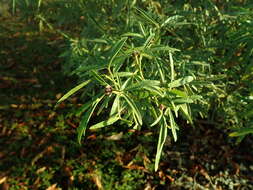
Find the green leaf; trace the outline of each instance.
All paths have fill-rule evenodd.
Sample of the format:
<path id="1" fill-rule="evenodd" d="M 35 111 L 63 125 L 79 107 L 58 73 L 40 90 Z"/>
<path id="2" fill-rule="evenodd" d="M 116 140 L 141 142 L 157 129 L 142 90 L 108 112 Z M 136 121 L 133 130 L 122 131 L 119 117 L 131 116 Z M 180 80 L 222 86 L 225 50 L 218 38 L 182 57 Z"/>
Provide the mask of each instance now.
<path id="1" fill-rule="evenodd" d="M 155 87 L 151 86 L 144 86 L 143 88 L 147 90 L 156 95 L 159 95 L 160 97 L 164 97 L 164 95 L 161 89 L 162 88 L 157 87 L 153 86 Z"/>
<path id="2" fill-rule="evenodd" d="M 106 40 L 102 39 L 95 38 L 93 39 L 86 39 L 87 42 L 92 42 L 99 43 L 108 44 L 108 42 Z"/>
<path id="3" fill-rule="evenodd" d="M 170 66 L 171 74 L 171 81 L 174 81 L 175 76 L 174 63 L 173 59 L 172 54 L 170 51 L 169 53 Z"/>
<path id="4" fill-rule="evenodd" d="M 158 140 L 157 149 L 155 161 L 155 170 L 156 172 L 158 170 L 158 166 L 159 164 L 162 151 L 164 144 L 166 141 L 167 135 L 167 131 L 168 129 L 166 125 L 165 124 L 165 123 L 161 125 L 160 128 L 159 138 Z"/>
<path id="5" fill-rule="evenodd" d="M 159 28 L 159 24 L 151 17 L 143 10 L 139 9 L 140 8 L 135 8 L 137 11 L 138 15 L 142 17 L 147 23 L 153 24 L 158 28 Z"/>
<path id="6" fill-rule="evenodd" d="M 217 75 L 213 75 L 209 77 L 208 77 L 204 80 L 211 81 L 212 81 L 224 79 L 227 77 L 225 74 L 221 74 Z"/>
<path id="7" fill-rule="evenodd" d="M 89 72 L 93 70 L 97 71 L 101 70 L 106 69 L 108 65 L 106 63 L 105 59 L 99 58 L 90 58 L 86 63 L 81 65 L 76 69 L 72 72 L 71 73 L 70 75 L 78 74 L 81 75 L 79 74 L 84 74 L 85 72 Z"/>
<path id="8" fill-rule="evenodd" d="M 41 6 L 42 0 L 38 0 L 37 10 L 38 8 L 38 11 Z"/>
<path id="9" fill-rule="evenodd" d="M 184 91 L 183 91 L 176 89 L 172 89 L 168 92 L 173 94 L 181 97 L 186 97 L 184 98 L 188 97 L 187 93 Z"/>
<path id="10" fill-rule="evenodd" d="M 103 121 L 91 126 L 89 129 L 94 130 L 92 129 L 97 129 L 105 127 L 111 125 L 119 120 L 121 118 L 117 115 L 111 117 L 107 120 Z"/>
<path id="11" fill-rule="evenodd" d="M 101 77 L 103 75 L 99 75 L 95 70 L 93 70 L 90 72 L 93 77 L 102 85 L 106 85 L 105 86 L 109 84 Z"/>
<path id="12" fill-rule="evenodd" d="M 177 135 L 176 131 L 177 127 L 175 121 L 174 122 L 174 117 L 172 113 L 170 108 L 168 108 L 169 110 L 170 126 L 172 131 L 172 133 L 175 143 L 177 140 Z"/>
<path id="13" fill-rule="evenodd" d="M 104 112 L 104 109 L 108 107 L 109 102 L 111 98 L 108 96 L 107 95 L 104 99 L 103 103 L 99 106 L 99 110 L 97 111 L 97 115 L 99 115 L 103 110 Z"/>
<path id="14" fill-rule="evenodd" d="M 14 16 L 16 9 L 16 0 L 12 0 L 12 13 Z"/>
<path id="15" fill-rule="evenodd" d="M 112 103 L 111 109 L 110 116 L 115 115 L 119 109 L 120 103 L 120 97 L 121 96 L 117 95 L 114 100 L 113 105 Z"/>
<path id="16" fill-rule="evenodd" d="M 166 19 L 161 25 L 161 27 L 162 27 L 168 24 L 173 24 L 173 25 L 177 23 L 179 19 L 183 18 L 184 17 L 179 15 L 176 15 L 172 16 Z"/>
<path id="17" fill-rule="evenodd" d="M 85 86 L 91 82 L 91 80 L 88 80 L 80 84 L 72 89 L 62 97 L 58 100 L 56 105 L 68 98 L 68 97 L 72 95 Z"/>
<path id="18" fill-rule="evenodd" d="M 155 36 L 155 34 L 154 33 L 150 33 L 149 37 L 147 38 L 142 47 L 145 49 L 148 47 L 153 40 Z"/>
<path id="19" fill-rule="evenodd" d="M 136 75 L 136 73 L 130 72 L 119 72 L 116 74 L 120 77 L 131 77 Z"/>
<path id="20" fill-rule="evenodd" d="M 144 36 L 138 33 L 134 33 L 128 32 L 123 34 L 120 36 L 125 37 L 134 37 L 143 38 Z"/>
<path id="21" fill-rule="evenodd" d="M 173 99 L 173 102 L 177 104 L 191 103 L 195 102 L 189 97 L 187 98 L 177 98 Z"/>
<path id="22" fill-rule="evenodd" d="M 128 86 L 129 87 L 125 88 L 126 91 L 130 91 L 135 90 L 142 89 L 146 87 L 159 87 L 161 83 L 159 82 L 161 81 L 155 80 L 143 80 L 141 81 Z"/>
<path id="23" fill-rule="evenodd" d="M 249 127 L 247 128 L 243 128 L 229 134 L 230 137 L 235 137 L 242 136 L 250 134 L 253 134 L 253 127 Z"/>
<path id="24" fill-rule="evenodd" d="M 152 127 L 159 123 L 161 120 L 163 116 L 163 113 L 162 110 L 160 114 L 155 121 L 150 125 Z"/>
<path id="25" fill-rule="evenodd" d="M 181 51 L 179 49 L 168 47 L 170 46 L 160 45 L 155 45 L 157 46 L 152 46 L 150 49 L 150 51 L 154 52 L 157 51 L 167 51 L 172 52 Z"/>
<path id="26" fill-rule="evenodd" d="M 104 92 L 102 92 L 93 97 L 91 101 L 89 101 L 80 107 L 75 113 L 78 117 L 79 116 L 86 110 L 91 106 L 93 105 L 95 100 L 96 100 L 104 94 Z"/>
<path id="27" fill-rule="evenodd" d="M 160 96 L 163 97 L 164 95 L 161 88 L 159 87 L 160 85 L 160 81 L 154 80 L 143 80 L 141 81 L 136 83 L 128 86 L 128 87 L 124 89 L 127 91 L 132 91 L 145 89 L 151 92 L 152 93 Z"/>
<path id="28" fill-rule="evenodd" d="M 146 34 L 147 32 L 145 29 L 145 28 L 142 22 L 138 22 L 140 32 L 141 31 L 143 35 L 144 36 L 148 35 Z"/>
<path id="29" fill-rule="evenodd" d="M 181 86 L 189 83 L 193 81 L 194 79 L 195 78 L 191 76 L 188 76 L 181 78 L 174 81 L 168 84 L 168 87 L 173 88 Z"/>
<path id="30" fill-rule="evenodd" d="M 92 107 L 86 112 L 81 120 L 79 127 L 77 129 L 78 137 L 77 135 L 78 142 L 80 145 L 82 136 L 84 136 L 88 125 L 88 123 L 95 109 L 99 102 L 103 99 L 104 95 L 102 95 L 102 97 L 96 99 L 93 103 Z"/>
<path id="31" fill-rule="evenodd" d="M 124 54 L 125 55 L 121 54 L 120 56 L 115 57 L 114 61 L 113 62 L 113 72 L 115 73 L 119 71 L 124 64 L 126 59 L 131 55 L 125 54 L 125 51 Z"/>
<path id="32" fill-rule="evenodd" d="M 165 79 L 164 70 L 163 71 L 161 64 L 163 63 L 161 63 L 156 59 L 155 58 L 155 62 L 160 75 L 162 83 L 165 83 Z"/>
<path id="33" fill-rule="evenodd" d="M 90 101 L 84 104 L 77 110 L 75 114 L 78 116 L 82 115 L 80 114 L 82 113 L 86 110 L 92 105 L 93 101 Z"/>
<path id="34" fill-rule="evenodd" d="M 124 82 L 122 86 L 121 84 L 120 90 L 122 91 L 127 87 L 131 80 L 131 78 L 129 78 L 125 81 Z"/>
<path id="35" fill-rule="evenodd" d="M 187 104 L 182 104 L 181 106 L 180 104 L 180 109 L 183 113 L 187 120 L 192 124 L 193 123 L 190 113 L 189 113 Z"/>
<path id="36" fill-rule="evenodd" d="M 84 137 L 85 133 L 85 132 L 87 128 L 89 120 L 93 112 L 94 112 L 95 106 L 94 106 L 88 110 L 84 115 L 82 118 L 80 123 L 77 129 L 78 137 L 77 135 L 78 143 L 81 144 L 81 139 L 83 135 Z"/>
<path id="37" fill-rule="evenodd" d="M 142 125 L 142 116 L 138 108 L 134 102 L 129 96 L 125 94 L 121 94 L 121 95 L 126 101 L 131 108 L 133 112 L 137 119 L 139 125 Z"/>
<path id="38" fill-rule="evenodd" d="M 115 58 L 118 54 L 124 45 L 127 39 L 127 37 L 125 37 L 116 42 L 116 44 L 112 47 L 110 55 L 109 67 L 110 67 Z"/>

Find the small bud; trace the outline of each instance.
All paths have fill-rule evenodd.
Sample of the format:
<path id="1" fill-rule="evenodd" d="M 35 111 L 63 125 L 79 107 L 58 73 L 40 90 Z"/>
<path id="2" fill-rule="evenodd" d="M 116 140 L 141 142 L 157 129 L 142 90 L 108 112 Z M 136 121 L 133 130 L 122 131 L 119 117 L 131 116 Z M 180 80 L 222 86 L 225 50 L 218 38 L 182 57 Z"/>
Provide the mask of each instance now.
<path id="1" fill-rule="evenodd" d="M 161 104 L 160 103 L 159 109 L 163 111 L 166 107 L 165 105 Z"/>
<path id="2" fill-rule="evenodd" d="M 133 51 L 132 56 L 136 57 L 139 56 L 139 52 L 137 51 Z"/>
<path id="3" fill-rule="evenodd" d="M 105 88 L 105 93 L 107 96 L 111 95 L 112 91 L 112 87 L 109 85 L 108 84 Z"/>

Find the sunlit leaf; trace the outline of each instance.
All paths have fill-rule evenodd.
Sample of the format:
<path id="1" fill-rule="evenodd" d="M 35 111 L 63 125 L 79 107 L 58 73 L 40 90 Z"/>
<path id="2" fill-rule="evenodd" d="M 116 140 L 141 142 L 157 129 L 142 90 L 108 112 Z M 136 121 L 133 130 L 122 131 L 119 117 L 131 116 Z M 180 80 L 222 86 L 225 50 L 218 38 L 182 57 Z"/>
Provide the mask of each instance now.
<path id="1" fill-rule="evenodd" d="M 146 87 L 159 87 L 160 85 L 160 81 L 154 80 L 143 80 L 141 81 L 128 86 L 128 87 L 124 89 L 128 91 L 134 90 L 141 89 L 142 89 Z"/>
<path id="2" fill-rule="evenodd" d="M 138 11 L 137 12 L 145 21 L 154 25 L 158 28 L 159 28 L 159 24 L 151 17 L 143 10 L 142 10 L 138 8 L 134 8 Z"/>
<path id="3" fill-rule="evenodd" d="M 132 99 L 127 96 L 129 95 L 124 94 L 120 95 L 126 100 L 128 104 L 131 108 L 134 114 L 137 118 L 138 124 L 142 125 L 142 116 L 138 108 Z"/>
<path id="4" fill-rule="evenodd" d="M 120 97 L 118 94 L 115 98 L 113 103 L 111 107 L 110 116 L 112 116 L 116 114 L 119 109 L 120 105 Z"/>
<path id="5" fill-rule="evenodd" d="M 103 96 L 99 98 L 94 101 L 92 107 L 87 111 L 86 111 L 81 120 L 79 127 L 77 129 L 78 136 L 77 137 L 79 143 L 81 143 L 81 140 L 82 136 L 85 136 L 85 133 L 88 126 L 88 123 L 91 117 L 94 112 L 95 109 L 100 101 L 103 99 L 104 95 Z"/>
<path id="6" fill-rule="evenodd" d="M 172 54 L 173 53 L 169 52 L 170 67 L 171 77 L 171 81 L 175 82 L 174 81 L 175 75 L 174 65 L 174 61 L 172 55 Z"/>
<path id="7" fill-rule="evenodd" d="M 72 89 L 57 101 L 57 105 L 58 104 L 66 99 L 70 96 L 77 92 L 78 91 L 85 86 L 91 82 L 91 80 L 88 80 L 80 84 Z"/>
<path id="8" fill-rule="evenodd" d="M 157 150 L 155 160 L 155 171 L 159 170 L 158 169 L 159 164 L 161 156 L 162 151 L 164 144 L 166 141 L 167 135 L 167 131 L 168 129 L 166 125 L 164 124 L 162 125 L 160 125 L 160 130 L 158 142 L 157 146 Z"/>
<path id="9" fill-rule="evenodd" d="M 124 45 L 127 39 L 127 37 L 125 37 L 116 42 L 116 45 L 115 43 L 111 50 L 110 56 L 109 67 L 110 67 L 115 58 L 118 54 Z"/>
<path id="10" fill-rule="evenodd" d="M 157 118 L 150 126 L 152 127 L 158 124 L 161 120 L 163 116 L 163 115 L 162 111 L 159 116 Z"/>
<path id="11" fill-rule="evenodd" d="M 186 77 L 181 78 L 174 81 L 168 84 L 168 87 L 173 88 L 182 86 L 191 82 L 194 80 L 194 77 L 190 76 L 186 76 Z"/>
<path id="12" fill-rule="evenodd" d="M 100 75 L 94 70 L 93 70 L 90 72 L 93 77 L 94 75 L 94 78 L 98 81 L 99 81 L 100 84 L 106 86 L 104 85 L 108 85 L 108 83 L 103 79 L 101 75 Z"/>
<path id="13" fill-rule="evenodd" d="M 244 136 L 248 134 L 253 134 L 253 127 L 249 127 L 247 128 L 243 128 L 239 129 L 234 132 L 230 133 L 229 136 L 232 137 Z"/>
<path id="14" fill-rule="evenodd" d="M 191 116 L 188 110 L 187 104 L 181 104 L 180 107 L 180 109 L 186 118 L 190 123 L 193 123 Z"/>
<path id="15" fill-rule="evenodd" d="M 103 121 L 91 126 L 91 127 L 88 128 L 90 129 L 97 129 L 105 127 L 113 124 L 119 120 L 120 119 L 118 115 L 116 115 L 111 117 L 107 120 Z"/>
<path id="16" fill-rule="evenodd" d="M 174 117 L 170 109 L 169 110 L 170 125 L 171 129 L 174 140 L 175 141 L 177 141 L 177 134 L 176 130 L 177 128 L 176 124 L 174 120 Z"/>
<path id="17" fill-rule="evenodd" d="M 130 32 L 122 34 L 122 37 L 134 37 L 143 38 L 144 36 L 138 33 L 135 33 Z"/>

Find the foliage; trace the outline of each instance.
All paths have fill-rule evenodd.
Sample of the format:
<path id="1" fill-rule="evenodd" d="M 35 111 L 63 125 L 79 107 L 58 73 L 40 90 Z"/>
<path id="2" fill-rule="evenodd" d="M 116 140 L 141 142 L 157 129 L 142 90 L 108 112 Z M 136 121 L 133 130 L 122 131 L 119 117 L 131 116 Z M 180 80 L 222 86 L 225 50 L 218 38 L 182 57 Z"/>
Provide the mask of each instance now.
<path id="1" fill-rule="evenodd" d="M 122 126 L 126 125 L 135 129 L 158 127 L 159 133 L 155 165 L 157 171 L 162 151 L 169 129 L 175 141 L 177 140 L 178 121 L 184 119 L 191 124 L 200 118 L 207 118 L 210 123 L 214 122 L 219 127 L 226 129 L 239 129 L 230 136 L 245 135 L 252 132 L 252 48 L 252 6 L 248 0 L 232 1 L 228 0 L 223 2 L 215 1 L 199 1 L 195 3 L 188 1 L 177 2 L 171 1 L 124 1 L 116 2 L 112 0 L 101 1 L 66 1 L 62 0 L 48 1 L 26 1 L 25 5 L 17 1 L 16 7 L 25 18 L 36 18 L 41 31 L 46 26 L 67 38 L 70 47 L 60 56 L 66 59 L 64 70 L 66 74 L 79 76 L 80 84 L 65 95 L 59 102 L 67 98 L 85 85 L 84 104 L 77 113 L 82 118 L 78 130 L 78 142 L 88 129 L 96 129 L 112 125 Z M 89 121 L 96 116 L 96 123 L 92 125 Z"/>
<path id="2" fill-rule="evenodd" d="M 175 121 L 175 117 L 181 114 L 192 124 L 191 112 L 189 104 L 196 102 L 200 97 L 199 92 L 205 82 L 204 74 L 208 75 L 208 70 L 204 69 L 192 68 L 192 65 L 199 60 L 191 60 L 191 56 L 186 56 L 178 49 L 170 47 L 173 42 L 165 36 L 168 31 L 176 20 L 179 19 L 178 25 L 174 30 L 188 24 L 180 15 L 174 15 L 170 17 L 160 16 L 157 20 L 149 13 L 137 8 L 132 5 L 123 17 L 129 15 L 129 19 L 127 29 L 119 28 L 115 34 L 108 24 L 100 27 L 106 29 L 100 32 L 100 36 L 94 40 L 83 37 L 77 42 L 72 40 L 75 44 L 81 44 L 73 48 L 74 58 L 78 63 L 74 62 L 72 74 L 76 74 L 83 79 L 87 78 L 92 82 L 88 88 L 91 89 L 90 96 L 94 98 L 83 106 L 81 112 L 86 111 L 78 129 L 78 140 L 81 141 L 81 136 L 84 134 L 91 116 L 98 110 L 97 115 L 104 109 L 110 112 L 108 119 L 90 127 L 90 129 L 95 129 L 116 123 L 125 124 L 139 130 L 143 123 L 147 126 L 153 126 L 158 125 L 160 132 L 157 149 L 157 153 L 155 169 L 157 169 L 163 146 L 167 136 L 167 128 L 171 129 L 172 134 L 175 141 L 177 140 L 177 134 L 176 132 L 179 128 Z M 209 67 L 208 63 L 200 63 L 200 67 Z M 199 74 L 195 72 L 195 69 L 199 70 Z M 94 97 L 94 93 L 99 95 Z M 194 81 L 194 85 L 190 84 Z"/>
<path id="3" fill-rule="evenodd" d="M 155 145 L 159 136 L 158 127 L 150 127 L 144 124 L 141 131 L 133 130 L 126 125 L 120 125 L 120 122 L 112 124 L 116 127 L 105 127 L 98 130 L 86 130 L 86 136 L 83 140 L 85 146 L 80 146 L 74 137 L 80 119 L 75 113 L 82 103 L 88 102 L 90 97 L 96 96 L 101 86 L 95 82 L 83 83 L 85 91 L 80 98 L 72 97 L 58 105 L 56 110 L 54 106 L 64 91 L 74 86 L 75 78 L 63 77 L 60 71 L 60 64 L 64 59 L 57 57 L 64 50 L 69 62 L 73 59 L 70 55 L 76 55 L 72 50 L 72 46 L 66 47 L 66 41 L 59 34 L 79 40 L 80 26 L 67 27 L 67 22 L 60 24 L 59 20 L 50 14 L 63 14 L 63 12 L 55 11 L 56 6 L 47 14 L 42 12 L 47 9 L 46 1 L 42 1 L 41 11 L 37 12 L 51 28 L 55 28 L 54 32 L 45 27 L 40 32 L 36 29 L 40 22 L 32 16 L 28 19 L 20 18 L 21 13 L 17 7 L 15 17 L 0 17 L 0 39 L 1 43 L 0 58 L 0 99 L 0 188 L 9 189 L 118 189 L 242 189 L 252 189 L 252 173 L 253 163 L 252 140 L 249 135 L 237 146 L 231 143 L 224 132 L 222 125 L 213 125 L 213 120 L 225 125 L 220 119 L 229 113 L 222 106 L 218 107 L 215 102 L 226 103 L 218 90 L 214 92 L 207 90 L 206 86 L 198 86 L 198 93 L 204 98 L 196 103 L 191 103 L 191 114 L 195 124 L 194 130 L 183 121 L 183 113 L 175 120 L 181 128 L 177 133 L 179 141 L 172 143 L 173 137 L 168 136 L 165 142 L 158 172 L 154 171 L 156 149 Z M 184 44 L 175 41 L 167 46 L 182 50 L 171 54 L 175 65 L 175 73 L 179 75 L 181 55 L 184 59 L 197 59 L 199 54 L 192 54 L 192 58 L 184 57 L 186 52 L 194 53 L 194 48 L 186 50 Z M 156 14 L 157 9 L 148 1 L 144 2 L 138 1 L 138 6 L 158 21 Z M 107 109 L 99 114 L 99 119 L 94 115 L 90 118 L 89 126 L 106 119 L 110 103 Z M 193 25 L 186 25 L 176 29 L 178 36 L 184 30 L 184 35 L 179 37 L 192 37 L 189 33 Z M 196 68 L 199 73 L 209 73 L 208 66 L 203 70 L 202 66 L 190 66 L 186 62 L 186 68 L 194 73 Z M 219 80 L 214 81 L 214 86 L 233 85 L 222 74 Z M 187 1 L 180 1 L 173 4 L 173 11 L 178 11 L 184 16 L 181 6 Z M 225 73 L 218 67 L 213 67 L 215 63 L 210 61 L 210 69 L 215 74 Z M 189 73 L 185 76 L 194 76 L 194 81 L 186 85 L 191 87 L 200 75 Z M 68 68 L 66 63 L 65 71 L 75 69 L 75 64 L 80 65 L 85 63 L 73 62 L 73 67 Z M 200 119 L 197 114 L 200 110 L 209 120 Z M 202 52 L 199 55 L 204 56 L 207 50 L 202 45 L 198 50 Z M 80 83 L 90 80 L 88 75 L 80 79 Z M 161 51 L 158 55 L 164 57 L 166 52 Z M 83 56 L 78 54 L 77 60 L 82 60 Z M 122 49 L 127 49 L 128 39 Z M 199 14 L 195 14 L 196 19 L 201 20 Z M 189 39 L 186 43 L 191 47 L 192 43 Z M 184 12 L 192 11 L 194 14 L 194 7 Z M 238 93 L 244 92 L 245 88 L 241 88 Z M 152 61 L 145 58 L 145 64 Z M 145 27 L 149 27 L 149 23 L 145 23 Z M 216 108 L 212 119 L 211 114 Z M 116 37 L 115 42 L 122 37 Z M 113 42 L 107 46 L 113 47 Z M 185 90 L 182 86 L 176 88 Z M 189 23 L 190 18 L 185 16 Z M 228 75 L 232 77 L 233 71 Z M 100 110 L 95 110 L 95 115 Z M 62 3 L 57 7 L 63 7 Z M 104 17 L 109 13 L 104 13 Z M 71 39 L 68 44 L 72 44 Z M 101 123 L 97 127 L 105 124 Z M 47 1 L 51 3 L 55 1 Z"/>

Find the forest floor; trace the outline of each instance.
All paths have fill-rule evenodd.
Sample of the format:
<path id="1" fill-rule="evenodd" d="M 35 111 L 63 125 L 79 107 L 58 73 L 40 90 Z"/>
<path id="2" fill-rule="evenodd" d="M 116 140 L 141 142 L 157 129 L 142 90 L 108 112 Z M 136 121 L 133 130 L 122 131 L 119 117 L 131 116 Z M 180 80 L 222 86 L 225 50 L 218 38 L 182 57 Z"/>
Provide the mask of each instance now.
<path id="1" fill-rule="evenodd" d="M 211 125 L 205 124 L 196 124 L 195 128 L 182 123 L 178 142 L 167 141 L 158 171 L 154 173 L 154 164 L 157 140 L 157 133 L 147 128 L 142 131 L 134 131 L 122 126 L 113 126 L 109 128 L 94 132 L 89 131 L 82 144 L 78 144 L 76 138 L 76 130 L 79 120 L 72 111 L 80 106 L 78 96 L 74 97 L 55 108 L 56 100 L 76 84 L 76 80 L 62 75 L 61 69 L 62 59 L 58 57 L 64 48 L 64 41 L 55 34 L 34 32 L 34 28 L 23 27 L 24 23 L 1 19 L 0 24 L 0 168 L 0 189 L 8 190 L 29 189 L 46 189 L 50 190 L 63 189 L 105 189 L 128 190 L 143 189 L 147 190 L 160 189 L 209 189 L 222 190 L 253 189 L 253 140 L 251 136 L 244 139 L 239 145 L 235 145 L 235 139 L 230 138 L 220 130 Z"/>

